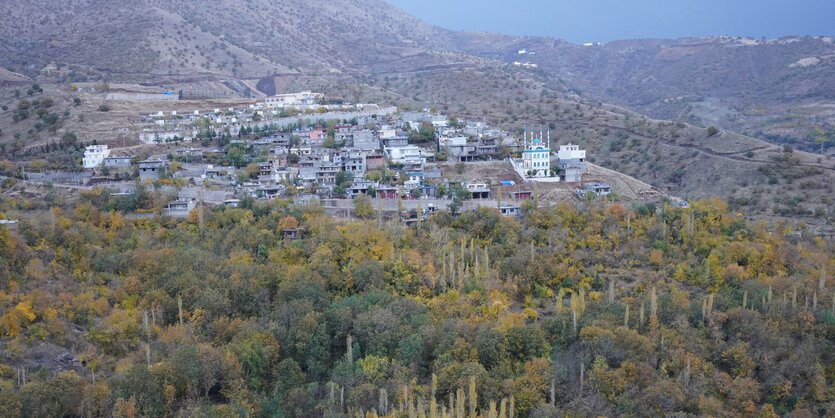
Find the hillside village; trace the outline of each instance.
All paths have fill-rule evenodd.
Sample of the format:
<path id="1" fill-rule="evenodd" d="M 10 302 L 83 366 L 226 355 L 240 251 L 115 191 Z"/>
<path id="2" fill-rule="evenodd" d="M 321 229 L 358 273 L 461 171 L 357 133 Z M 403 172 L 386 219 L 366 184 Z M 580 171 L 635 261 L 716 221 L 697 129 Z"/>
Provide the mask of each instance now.
<path id="1" fill-rule="evenodd" d="M 310 91 L 269 96 L 245 106 L 188 111 L 156 111 L 145 115 L 122 130 L 136 132 L 139 146 L 121 146 L 118 141 L 87 143 L 79 169 L 19 173 L 23 180 L 52 187 L 65 186 L 83 190 L 102 188 L 112 197 L 135 198 L 138 188 L 159 192 L 164 202 L 151 211 L 129 204 L 120 206 L 140 217 L 157 212 L 171 217 L 185 217 L 201 204 L 237 206 L 248 200 L 286 199 L 302 205 L 316 203 L 333 215 L 357 216 L 357 197 L 364 196 L 359 205 L 370 203 L 381 216 L 398 216 L 411 223 L 437 209 L 456 211 L 492 206 L 507 216 L 519 216 L 524 200 L 536 200 L 546 204 L 562 200 L 584 200 L 621 193 L 634 198 L 657 200 L 664 196 L 647 185 L 627 188 L 609 185 L 611 174 L 589 175 L 585 149 L 552 137 L 550 130 L 538 127 L 520 132 L 507 132 L 482 121 L 462 120 L 427 109 L 407 111 L 375 104 L 352 104 Z"/>
<path id="2" fill-rule="evenodd" d="M 835 38 L 790 35 L 779 39 L 709 36 L 700 38 L 616 40 L 617 25 L 662 36 L 670 29 L 707 34 L 726 24 L 738 31 L 788 32 L 799 23 L 807 34 L 828 30 L 824 1 L 804 13 L 800 4 L 736 4 L 752 14 L 674 5 L 650 12 L 617 0 L 591 10 L 544 3 L 532 8 L 509 2 L 497 16 L 486 12 L 501 2 L 473 5 L 415 2 L 414 7 L 465 23 L 483 25 L 484 32 L 447 29 L 409 14 L 390 0 L 110 0 L 6 1 L 0 21 L 0 417 L 436 418 L 673 417 L 835 418 Z M 574 22 L 583 45 L 530 31 L 571 29 L 560 21 Z M 509 22 L 517 36 L 498 33 Z"/>

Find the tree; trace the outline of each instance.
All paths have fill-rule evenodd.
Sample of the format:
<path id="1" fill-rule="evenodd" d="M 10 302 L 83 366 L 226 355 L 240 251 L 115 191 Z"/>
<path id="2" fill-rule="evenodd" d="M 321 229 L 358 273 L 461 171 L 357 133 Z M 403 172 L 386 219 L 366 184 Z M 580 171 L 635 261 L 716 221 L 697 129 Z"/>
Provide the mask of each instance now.
<path id="1" fill-rule="evenodd" d="M 11 390 L 2 390 L 0 393 L 0 416 L 12 418 L 17 418 L 21 416 L 23 406 L 17 394 Z"/>
<path id="2" fill-rule="evenodd" d="M 291 216 L 286 216 L 281 219 L 278 224 L 278 228 L 280 231 L 297 229 L 299 225 L 298 221 L 295 217 Z"/>
<path id="3" fill-rule="evenodd" d="M 707 128 L 707 133 L 709 137 L 713 137 L 720 133 L 719 129 L 714 126 L 711 126 Z"/>
<path id="4" fill-rule="evenodd" d="M 78 416 L 83 397 L 82 393 L 86 385 L 83 379 L 74 372 L 62 372 L 47 381 L 39 381 L 26 384 L 21 390 L 21 398 L 25 416 L 52 416 L 56 417 L 71 416 Z"/>
<path id="5" fill-rule="evenodd" d="M 15 306 L 14 308 L 7 311 L 0 317 L 0 325 L 2 328 L 5 335 L 12 337 L 18 336 L 23 328 L 36 319 L 36 315 L 32 308 L 32 305 L 30 301 L 22 301 Z"/>
<path id="6" fill-rule="evenodd" d="M 111 389 L 104 383 L 97 384 L 84 387 L 83 397 L 81 403 L 81 415 L 85 417 L 105 417 L 109 416 L 111 411 L 112 397 Z"/>
<path id="7" fill-rule="evenodd" d="M 245 174 L 251 179 L 255 179 L 259 177 L 260 171 L 260 165 L 254 162 L 247 165 L 244 170 Z"/>
<path id="8" fill-rule="evenodd" d="M 335 176 L 335 183 L 341 186 L 346 187 L 350 186 L 353 182 L 354 177 L 353 173 L 344 171 L 338 171 Z"/>
<path id="9" fill-rule="evenodd" d="M 449 210 L 451 214 L 455 215 L 459 213 L 460 210 L 462 205 L 462 201 L 458 195 L 453 195 L 452 201 L 451 202 L 448 206 L 448 210 Z"/>
<path id="10" fill-rule="evenodd" d="M 279 398 L 279 400 L 283 400 L 292 389 L 302 386 L 305 382 L 306 376 L 297 362 L 290 357 L 279 362 L 276 366 L 276 374 L 277 378 L 273 385 L 273 395 Z"/>
<path id="11" fill-rule="evenodd" d="M 355 198 L 353 203 L 354 207 L 354 216 L 361 219 L 371 219 L 374 215 L 374 211 L 369 197 L 365 195 L 360 195 Z"/>
<path id="12" fill-rule="evenodd" d="M 435 130 L 434 126 L 431 122 L 427 121 L 423 121 L 420 125 L 417 130 L 411 129 L 407 130 L 410 142 L 417 143 L 424 143 L 434 141 L 435 137 Z"/>
<path id="13" fill-rule="evenodd" d="M 232 344 L 231 348 L 242 368 L 248 386 L 250 390 L 257 391 L 267 386 L 274 364 L 277 359 L 279 351 L 279 345 L 277 340 L 271 335 L 265 333 L 253 332 L 244 332 L 236 337 Z"/>
<path id="14" fill-rule="evenodd" d="M 77 143 L 78 139 L 75 133 L 69 131 L 65 133 L 64 133 L 61 138 L 61 144 L 64 146 L 71 146 Z"/>
<path id="15" fill-rule="evenodd" d="M 548 356 L 547 355 L 551 349 L 540 327 L 530 326 L 528 327 L 516 327 L 511 329 L 506 336 L 506 345 L 508 354 L 516 360 L 522 362 L 536 358 Z"/>
<path id="16" fill-rule="evenodd" d="M 98 109 L 101 112 L 108 112 L 110 111 L 110 107 L 108 106 L 109 105 L 103 104 L 99 106 Z"/>
<path id="17" fill-rule="evenodd" d="M 74 106 L 78 107 L 79 106 L 82 104 L 82 100 L 80 98 L 76 97 L 73 99 Z"/>

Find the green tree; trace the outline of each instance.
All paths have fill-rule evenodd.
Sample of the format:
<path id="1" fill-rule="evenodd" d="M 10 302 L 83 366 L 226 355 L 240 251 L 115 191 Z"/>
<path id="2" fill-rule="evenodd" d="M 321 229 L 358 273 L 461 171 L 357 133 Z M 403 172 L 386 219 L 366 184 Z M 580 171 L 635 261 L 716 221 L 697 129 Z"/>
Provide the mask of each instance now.
<path id="1" fill-rule="evenodd" d="M 522 326 L 515 327 L 508 331 L 506 338 L 506 345 L 508 354 L 514 359 L 518 361 L 523 362 L 537 358 L 546 357 L 550 351 L 550 346 L 547 341 L 544 333 L 539 327 L 533 326 Z"/>
<path id="2" fill-rule="evenodd" d="M 374 211 L 371 202 L 370 198 L 366 195 L 361 195 L 354 198 L 353 202 L 354 210 L 354 216 L 361 219 L 371 219 L 374 215 Z"/>
<path id="3" fill-rule="evenodd" d="M 4 417 L 15 418 L 21 417 L 23 406 L 17 394 L 11 390 L 2 390 L 0 393 L 0 416 Z"/>

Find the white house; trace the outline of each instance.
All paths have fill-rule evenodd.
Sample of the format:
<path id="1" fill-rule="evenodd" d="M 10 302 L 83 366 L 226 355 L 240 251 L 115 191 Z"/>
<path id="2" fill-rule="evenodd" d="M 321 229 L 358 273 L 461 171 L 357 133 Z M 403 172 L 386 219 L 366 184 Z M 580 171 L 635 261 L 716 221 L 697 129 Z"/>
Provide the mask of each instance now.
<path id="1" fill-rule="evenodd" d="M 541 138 L 532 139 L 528 147 L 522 153 L 522 168 L 529 177 L 549 177 L 551 168 L 550 163 L 551 149 L 543 142 Z"/>
<path id="2" fill-rule="evenodd" d="M 265 100 L 267 108 L 278 108 L 298 106 L 314 105 L 320 99 L 324 98 L 324 94 L 320 93 L 315 93 L 308 91 L 296 93 L 284 94 L 268 97 Z"/>
<path id="3" fill-rule="evenodd" d="M 93 145 L 86 147 L 83 159 L 83 165 L 85 169 L 92 169 L 100 166 L 109 155 L 110 151 L 107 145 Z"/>
<path id="4" fill-rule="evenodd" d="M 408 172 L 409 179 L 404 182 L 404 186 L 410 188 L 415 188 L 419 187 L 423 185 L 424 177 L 424 173 L 420 172 Z"/>
<path id="5" fill-rule="evenodd" d="M 467 146 L 467 138 L 463 136 L 459 136 L 451 137 L 443 136 L 439 138 L 439 143 L 440 147 L 459 146 Z"/>
<path id="6" fill-rule="evenodd" d="M 397 133 L 396 129 L 387 126 L 383 126 L 379 131 L 379 135 L 380 139 L 384 139 L 395 138 Z"/>
<path id="7" fill-rule="evenodd" d="M 385 151 L 392 162 L 396 163 L 405 164 L 419 163 L 422 162 L 422 156 L 420 150 L 417 146 L 408 145 L 406 146 L 385 147 Z"/>
<path id="8" fill-rule="evenodd" d="M 561 163 L 570 161 L 574 161 L 582 163 L 585 162 L 586 156 L 586 151 L 580 149 L 578 145 L 570 144 L 565 145 L 561 145 L 559 148 L 558 155 L 557 155 Z"/>

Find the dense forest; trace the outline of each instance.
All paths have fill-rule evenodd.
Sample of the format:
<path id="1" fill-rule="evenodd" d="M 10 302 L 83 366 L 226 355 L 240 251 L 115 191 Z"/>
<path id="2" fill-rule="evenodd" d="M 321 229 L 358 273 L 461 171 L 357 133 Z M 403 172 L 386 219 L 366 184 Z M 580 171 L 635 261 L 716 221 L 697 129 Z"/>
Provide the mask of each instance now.
<path id="1" fill-rule="evenodd" d="M 287 202 L 246 203 L 240 208 L 196 209 L 186 221 L 159 217 L 131 220 L 105 208 L 117 206 L 105 192 L 84 192 L 78 201 L 56 209 L 9 197 L 0 202 L 0 212 L 21 215 L 19 224 L 0 228 L 0 417 L 323 417 L 496 418 L 572 416 L 697 416 L 806 417 L 835 415 L 835 284 L 833 243 L 804 233 L 802 225 L 750 223 L 716 199 L 694 202 L 689 209 L 647 204 L 633 206 L 598 202 L 550 207 L 526 201 L 521 219 L 506 218 L 490 208 L 456 215 L 440 212 L 408 228 L 395 220 L 347 221 L 326 217 L 319 208 L 290 206 Z M 73 353 L 69 362 L 31 367 L 38 347 L 57 347 Z"/>

